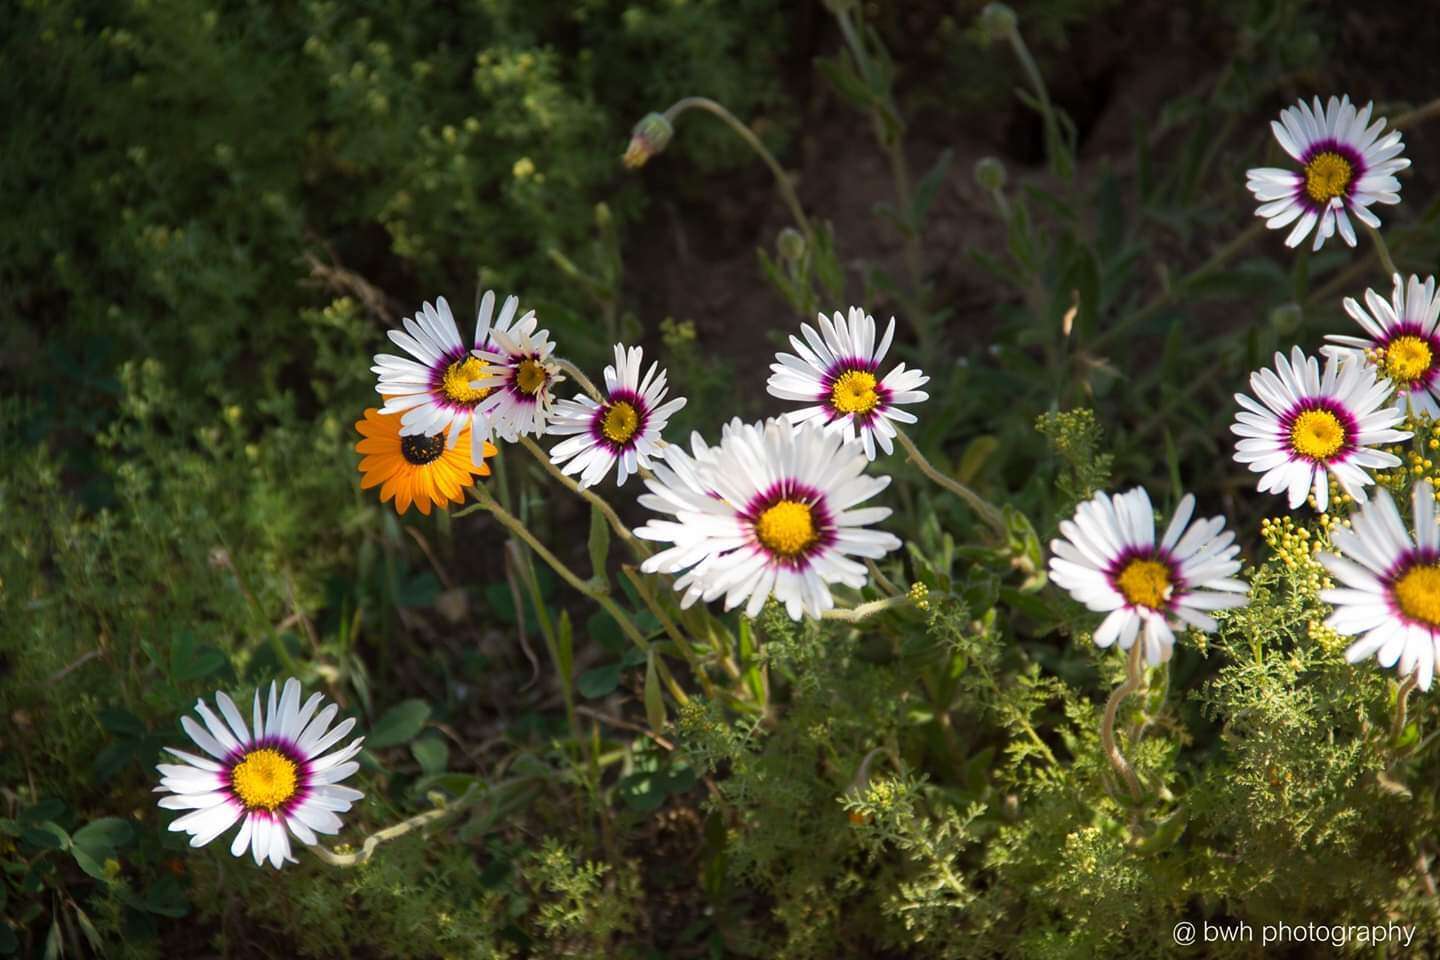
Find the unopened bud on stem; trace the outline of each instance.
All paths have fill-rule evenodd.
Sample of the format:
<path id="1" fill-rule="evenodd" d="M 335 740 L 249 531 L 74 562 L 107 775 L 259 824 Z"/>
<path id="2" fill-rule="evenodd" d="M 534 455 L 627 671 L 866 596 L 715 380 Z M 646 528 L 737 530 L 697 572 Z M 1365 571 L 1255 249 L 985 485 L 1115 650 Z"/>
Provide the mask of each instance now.
<path id="1" fill-rule="evenodd" d="M 652 157 L 661 152 L 667 147 L 673 136 L 673 127 L 667 118 L 661 114 L 652 112 L 643 117 L 633 128 L 629 144 L 622 158 L 624 165 L 630 169 L 639 169 Z"/>
<path id="2" fill-rule="evenodd" d="M 1005 187 L 1007 180 L 1007 171 L 1002 161 L 992 156 L 987 156 L 979 159 L 976 163 L 974 169 L 974 176 L 978 184 L 983 188 L 990 191 L 1000 191 Z"/>
<path id="3" fill-rule="evenodd" d="M 1013 9 L 1004 3 L 994 2 L 986 5 L 982 10 L 978 19 L 978 25 L 986 41 L 990 43 L 1006 40 L 1017 30 L 1018 19 Z"/>

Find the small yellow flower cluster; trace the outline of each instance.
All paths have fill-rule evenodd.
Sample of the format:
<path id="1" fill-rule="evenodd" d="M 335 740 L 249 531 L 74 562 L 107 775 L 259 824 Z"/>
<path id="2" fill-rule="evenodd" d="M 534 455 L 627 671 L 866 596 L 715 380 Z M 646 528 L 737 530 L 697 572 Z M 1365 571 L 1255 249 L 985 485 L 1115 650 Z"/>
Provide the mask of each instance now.
<path id="1" fill-rule="evenodd" d="M 928 599 L 929 589 L 927 585 L 920 582 L 915 582 L 910 588 L 908 592 L 909 600 L 920 610 L 930 610 L 930 602 Z"/>
<path id="2" fill-rule="evenodd" d="M 1322 525 L 1327 527 L 1337 519 L 1332 513 L 1338 514 L 1343 513 L 1348 514 L 1354 505 L 1354 500 L 1339 484 L 1332 473 L 1327 479 L 1329 491 L 1329 509 L 1324 513 L 1320 513 L 1318 503 L 1313 493 L 1308 496 L 1306 501 L 1310 508 L 1322 518 Z"/>
<path id="3" fill-rule="evenodd" d="M 1330 588 L 1334 584 L 1317 558 L 1320 551 L 1332 549 L 1328 532 L 1330 527 L 1338 523 L 1348 526 L 1350 521 L 1339 521 L 1321 514 L 1321 529 L 1315 533 L 1306 527 L 1297 525 L 1291 515 L 1263 519 L 1261 523 L 1261 535 L 1278 560 L 1297 574 L 1296 582 L 1312 592 Z"/>
<path id="4" fill-rule="evenodd" d="M 1402 424 L 1402 428 L 1413 432 L 1414 436 L 1409 443 L 1386 447 L 1386 451 L 1402 459 L 1402 465 L 1388 471 L 1377 471 L 1376 476 L 1377 484 L 1401 494 L 1405 493 L 1412 483 L 1427 479 L 1440 488 L 1440 432 L 1435 421 L 1427 416 L 1410 414 Z M 1437 489 L 1436 498 L 1440 501 L 1440 489 Z"/>
<path id="5" fill-rule="evenodd" d="M 892 805 L 900 794 L 895 782 L 888 778 L 880 778 L 868 784 L 864 797 L 864 802 L 873 809 L 878 811 L 886 809 Z"/>
<path id="6" fill-rule="evenodd" d="M 1350 644 L 1350 640 L 1337 632 L 1319 619 L 1315 619 L 1308 622 L 1308 638 L 1327 654 L 1342 654 Z"/>

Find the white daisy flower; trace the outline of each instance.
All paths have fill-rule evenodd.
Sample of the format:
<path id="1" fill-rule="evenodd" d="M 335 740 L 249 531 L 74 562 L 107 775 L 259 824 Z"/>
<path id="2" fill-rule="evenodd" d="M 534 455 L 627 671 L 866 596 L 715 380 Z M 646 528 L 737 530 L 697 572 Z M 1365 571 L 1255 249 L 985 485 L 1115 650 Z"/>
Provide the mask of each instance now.
<path id="1" fill-rule="evenodd" d="M 1343 635 L 1360 637 L 1346 652 L 1346 659 L 1353 664 L 1375 655 L 1383 669 L 1398 665 L 1401 677 L 1416 674 L 1421 690 L 1430 689 L 1440 645 L 1440 523 L 1436 519 L 1435 490 L 1427 480 L 1413 487 L 1414 542 L 1408 534 L 1389 492 L 1381 488 L 1374 499 L 1351 517 L 1351 528 L 1332 527 L 1331 540 L 1339 553 L 1322 553 L 1318 560 L 1342 586 L 1322 591 L 1321 598 L 1335 607 L 1325 624 Z"/>
<path id="2" fill-rule="evenodd" d="M 892 317 L 877 349 L 875 320 L 861 308 L 851 306 L 848 321 L 837 311 L 831 320 L 819 314 L 820 334 L 807 323 L 801 326 L 804 342 L 792 335 L 789 339 L 797 354 L 778 353 L 767 386 L 769 394 L 782 399 L 810 402 L 814 405 L 786 414 L 794 424 L 815 420 L 853 440 L 858 432 L 868 459 L 876 458 L 876 441 L 887 455 L 893 452 L 894 422 L 915 423 L 915 415 L 899 409 L 899 405 L 923 402 L 929 395 L 917 389 L 930 379 L 917 369 L 908 370 L 901 362 L 881 379 L 879 370 L 892 341 L 896 321 Z"/>
<path id="3" fill-rule="evenodd" d="M 483 364 L 471 352 L 480 349 L 494 349 L 493 335 L 507 333 L 513 326 L 533 321 L 533 310 L 516 320 L 518 297 L 507 297 L 492 327 L 495 293 L 487 290 L 482 299 L 472 342 L 464 343 L 445 297 L 438 297 L 434 306 L 427 302 L 415 317 L 402 320 L 404 331 L 391 330 L 388 337 L 415 359 L 386 354 L 375 355 L 372 371 L 380 376 L 376 391 L 387 398 L 381 414 L 402 413 L 402 436 L 430 436 L 446 430 L 451 447 L 465 427 L 471 427 L 472 461 L 477 466 L 483 463 L 483 446 L 492 433 L 478 407 L 490 392 L 490 387 L 476 387 L 472 382 L 483 375 Z"/>
<path id="4" fill-rule="evenodd" d="M 474 350 L 472 356 L 483 363 L 483 368 L 469 386 L 488 395 L 479 403 L 478 412 L 502 439 L 513 443 L 519 436 L 544 434 L 554 401 L 553 387 L 564 379 L 552 358 L 555 346 L 546 329 L 537 329 L 538 321 L 532 311 L 503 331 L 497 327 L 492 333 L 490 345 Z"/>
<path id="5" fill-rule="evenodd" d="M 747 616 L 757 616 L 769 596 L 781 601 L 794 620 L 806 614 L 816 618 L 835 605 L 828 585 L 838 583 L 858 588 L 867 581 L 866 567 L 851 557 L 880 558 L 901 544 L 892 534 L 866 528 L 890 516 L 889 507 L 856 507 L 889 486 L 889 478 L 863 475 L 868 461 L 858 445 L 814 424 L 794 425 L 779 418 L 762 424 L 731 426 L 709 460 L 688 456 L 675 445 L 665 447 L 665 463 L 657 462 L 640 503 L 674 519 L 654 520 L 635 531 L 638 537 L 675 544 L 645 561 L 644 572 L 688 573 L 675 583 L 684 604 L 725 597 L 726 610 L 744 603 Z"/>
<path id="6" fill-rule="evenodd" d="M 1344 299 L 1345 310 L 1366 332 L 1365 338 L 1330 334 L 1326 339 L 1336 346 L 1322 347 L 1322 353 L 1349 353 L 1360 359 L 1371 359 L 1397 389 L 1396 405 L 1400 410 L 1435 418 L 1440 416 L 1440 405 L 1435 401 L 1440 394 L 1440 337 L 1436 330 L 1440 307 L 1435 278 L 1411 276 L 1407 286 L 1400 274 L 1393 276 L 1392 299 L 1387 303 L 1374 289 L 1367 289 L 1365 297 L 1369 312 L 1353 298 Z"/>
<path id="7" fill-rule="evenodd" d="M 621 343 L 614 346 L 615 364 L 603 369 L 607 399 L 603 404 L 583 394 L 574 399 L 557 402 L 547 433 L 572 436 L 551 449 L 551 460 L 567 474 L 580 473 L 579 485 L 583 488 L 597 484 L 612 467 L 618 464 L 617 484 L 623 485 L 630 475 L 651 467 L 650 456 L 658 452 L 662 433 L 670 417 L 687 403 L 685 397 L 663 402 L 668 391 L 666 373 L 654 362 L 641 380 L 643 353 L 642 347 L 625 348 Z"/>
<path id="8" fill-rule="evenodd" d="M 1060 522 L 1061 537 L 1051 541 L 1050 578 L 1090 610 L 1108 614 L 1094 633 L 1094 642 L 1102 649 L 1116 643 L 1127 651 L 1141 635 L 1147 661 L 1153 666 L 1171 659 L 1175 640 L 1173 629 L 1185 624 L 1207 633 L 1216 630 L 1217 624 L 1207 611 L 1240 607 L 1248 603 L 1248 585 L 1233 576 L 1240 568 L 1239 549 L 1222 516 L 1191 522 L 1196 499 L 1188 493 L 1181 500 L 1158 545 L 1155 540 L 1155 519 L 1148 493 L 1140 487 L 1113 497 L 1102 492 L 1078 506 L 1073 520 Z"/>
<path id="9" fill-rule="evenodd" d="M 327 754 L 357 723 L 352 717 L 331 728 L 339 707 L 333 703 L 319 711 L 324 696 L 316 692 L 301 706 L 301 684 L 293 678 L 287 680 L 277 705 L 277 686 L 271 683 L 267 709 L 262 711 L 259 689 L 255 694 L 250 727 L 233 701 L 223 691 L 216 694 L 219 717 L 201 699 L 195 704 L 204 726 L 187 716 L 180 718 L 185 731 L 207 757 L 169 748 L 165 749 L 184 763 L 157 765 L 162 778 L 156 791 L 170 793 L 158 801 L 160 808 L 190 811 L 169 824 L 169 830 L 189 833 L 191 847 L 205 846 L 238 821 L 241 825 L 231 845 L 232 856 L 240 857 L 249 848 L 257 865 L 267 860 L 277 869 L 286 861 L 293 862 L 289 834 L 308 846 L 318 842 L 317 834 L 336 834 L 342 826 L 339 816 L 364 794 L 339 784 L 359 768 L 353 757 L 360 751 L 363 736 Z"/>
<path id="10" fill-rule="evenodd" d="M 1376 378 L 1373 368 L 1349 356 L 1329 356 L 1322 377 L 1317 359 L 1308 357 L 1296 346 L 1288 360 L 1280 353 L 1275 353 L 1275 370 L 1265 369 L 1251 373 L 1250 385 L 1259 402 L 1242 393 L 1234 396 L 1241 408 L 1231 429 L 1239 438 L 1234 459 L 1262 475 L 1257 486 L 1261 492 L 1288 493 L 1290 509 L 1298 508 L 1312 489 L 1318 511 L 1328 510 L 1328 476 L 1332 474 L 1344 491 L 1358 502 L 1365 501 L 1365 486 L 1373 482 L 1365 468 L 1394 468 L 1402 462 L 1396 457 L 1372 447 L 1407 440 L 1411 432 L 1392 429 L 1404 419 L 1401 411 L 1387 404 L 1392 390 L 1388 381 Z"/>
<path id="11" fill-rule="evenodd" d="M 1282 111 L 1279 120 L 1271 123 L 1276 139 L 1302 169 L 1257 168 L 1247 171 L 1247 186 L 1260 203 L 1257 212 L 1273 230 L 1295 223 L 1285 242 L 1294 248 L 1314 230 L 1315 251 L 1337 230 L 1349 246 L 1357 245 L 1350 214 L 1371 227 L 1380 227 L 1380 220 L 1369 210 L 1370 204 L 1398 204 L 1400 185 L 1394 174 L 1410 165 L 1410 160 L 1399 156 L 1405 147 L 1398 129 L 1381 136 L 1387 122 L 1382 118 L 1370 124 L 1373 102 L 1358 111 L 1349 99 L 1332 97 L 1324 108 L 1318 96 L 1310 106 L 1303 101 Z"/>

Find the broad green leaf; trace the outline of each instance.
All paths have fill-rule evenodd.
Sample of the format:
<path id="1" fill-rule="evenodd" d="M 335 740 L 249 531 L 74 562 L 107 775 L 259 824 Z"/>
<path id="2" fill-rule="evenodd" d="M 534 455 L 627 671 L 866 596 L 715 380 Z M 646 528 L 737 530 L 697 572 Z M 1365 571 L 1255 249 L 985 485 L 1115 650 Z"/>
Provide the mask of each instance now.
<path id="1" fill-rule="evenodd" d="M 605 696 L 611 693 L 618 687 L 622 669 L 621 663 L 615 662 L 586 671 L 579 676 L 577 683 L 577 689 L 584 697 L 593 699 Z"/>
<path id="2" fill-rule="evenodd" d="M 366 746 L 372 750 L 378 750 L 408 742 L 418 734 L 430 716 L 431 707 L 420 699 L 410 699 L 393 706 L 375 723 L 366 741 Z"/>
<path id="3" fill-rule="evenodd" d="M 444 772 L 448 766 L 449 750 L 445 741 L 438 737 L 428 736 L 413 741 L 410 745 L 412 754 L 420 765 L 423 773 L 427 775 L 436 775 Z"/>

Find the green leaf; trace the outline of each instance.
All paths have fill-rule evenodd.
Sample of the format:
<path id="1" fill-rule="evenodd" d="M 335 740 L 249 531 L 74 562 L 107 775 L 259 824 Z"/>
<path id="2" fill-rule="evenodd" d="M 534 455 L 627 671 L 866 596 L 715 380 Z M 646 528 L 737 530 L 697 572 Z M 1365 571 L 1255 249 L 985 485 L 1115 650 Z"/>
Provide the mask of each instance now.
<path id="1" fill-rule="evenodd" d="M 562 610 L 559 617 L 556 635 L 556 643 L 557 667 L 560 673 L 561 681 L 568 691 L 572 683 L 574 665 L 573 660 L 573 627 L 567 610 Z"/>
<path id="2" fill-rule="evenodd" d="M 629 643 L 614 618 L 602 610 L 597 610 L 587 618 L 585 626 L 587 635 L 609 653 L 618 655 L 624 651 Z"/>
<path id="3" fill-rule="evenodd" d="M 999 440 L 992 435 L 985 434 L 975 437 L 967 446 L 963 452 L 956 469 L 956 475 L 961 482 L 968 485 L 973 483 L 985 464 L 1000 446 Z"/>
<path id="4" fill-rule="evenodd" d="M 145 736 L 147 729 L 143 722 L 131 712 L 122 708 L 112 706 L 101 709 L 96 716 L 103 729 L 112 734 L 123 737 L 136 738 Z"/>
<path id="5" fill-rule="evenodd" d="M 72 908 L 82 932 L 93 950 L 99 955 L 104 955 L 103 941 L 87 914 L 86 914 L 78 905 L 72 904 Z"/>
<path id="6" fill-rule="evenodd" d="M 592 570 L 592 579 L 608 590 L 609 582 L 606 570 L 608 554 L 611 540 L 610 527 L 599 507 L 592 503 L 588 544 L 588 549 Z"/>
<path id="7" fill-rule="evenodd" d="M 420 765 L 423 773 L 427 775 L 436 775 L 444 772 L 448 765 L 449 752 L 447 744 L 441 738 L 431 736 L 415 740 L 410 746 L 412 754 Z"/>
<path id="8" fill-rule="evenodd" d="M 947 147 L 940 155 L 936 162 L 917 184 L 912 202 L 912 209 L 910 213 L 910 221 L 917 229 L 923 224 L 929 209 L 946 177 L 953 157 L 953 149 Z"/>
<path id="9" fill-rule="evenodd" d="M 24 825 L 21 829 L 21 839 L 30 846 L 40 850 L 54 850 L 63 849 L 70 844 L 70 837 L 64 830 L 52 821 L 45 821 L 33 826 Z"/>
<path id="10" fill-rule="evenodd" d="M 162 916 L 177 918 L 185 916 L 189 911 L 189 905 L 185 898 L 183 888 L 176 877 L 164 874 L 146 893 L 143 903 L 143 909 Z"/>
<path id="11" fill-rule="evenodd" d="M 112 856 L 118 847 L 126 845 L 133 839 L 134 831 L 132 824 L 127 820 L 116 817 L 107 817 L 90 822 L 72 835 L 72 842 L 75 846 L 84 848 L 99 856 Z"/>
<path id="12" fill-rule="evenodd" d="M 176 633 L 172 641 L 170 655 L 170 670 L 172 679 L 178 682 L 192 682 L 209 676 L 228 666 L 228 660 L 224 653 L 212 644 L 196 644 L 193 635 L 183 630 Z"/>
<path id="13" fill-rule="evenodd" d="M 615 662 L 586 671 L 579 676 L 577 683 L 577 689 L 584 697 L 593 699 L 605 696 L 611 693 L 618 687 L 622 669 L 621 663 Z"/>
<path id="14" fill-rule="evenodd" d="M 643 696 L 647 719 L 652 731 L 658 734 L 664 731 L 667 720 L 656 664 L 657 653 L 652 646 L 647 659 L 646 673 Z"/>
<path id="15" fill-rule="evenodd" d="M 430 716 L 431 707 L 420 699 L 410 699 L 393 706 L 375 723 L 366 741 L 366 746 L 372 750 L 383 749 L 408 742 L 418 734 Z"/>

